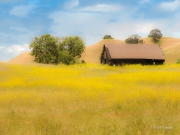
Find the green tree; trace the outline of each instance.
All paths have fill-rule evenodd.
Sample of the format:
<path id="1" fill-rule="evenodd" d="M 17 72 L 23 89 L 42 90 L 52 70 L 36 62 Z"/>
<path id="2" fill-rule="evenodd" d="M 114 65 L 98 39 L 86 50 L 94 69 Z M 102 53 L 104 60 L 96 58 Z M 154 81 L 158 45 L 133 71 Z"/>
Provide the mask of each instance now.
<path id="1" fill-rule="evenodd" d="M 30 45 L 30 49 L 32 49 L 32 50 L 31 54 L 35 56 L 35 61 L 39 63 L 52 64 L 64 63 L 65 64 L 72 64 L 76 63 L 78 58 L 80 58 L 82 53 L 83 53 L 85 47 L 85 43 L 84 42 L 80 37 L 76 36 L 72 37 L 68 37 L 60 39 L 61 38 L 56 38 L 48 34 L 44 34 L 46 35 L 42 35 L 40 38 L 36 37 L 34 39 L 31 43 Z"/>
<path id="2" fill-rule="evenodd" d="M 153 42 L 155 43 L 159 43 L 160 40 L 163 35 L 162 34 L 160 30 L 158 29 L 155 29 L 151 30 L 149 35 L 147 36 L 150 37 L 151 37 Z"/>
<path id="3" fill-rule="evenodd" d="M 127 44 L 139 44 L 137 43 L 142 44 L 145 42 L 141 39 L 140 40 L 140 35 L 139 37 L 136 33 L 135 35 L 133 35 L 127 38 L 125 41 Z"/>
<path id="4" fill-rule="evenodd" d="M 114 39 L 110 36 L 112 35 L 106 35 L 102 38 L 105 39 Z"/>
<path id="5" fill-rule="evenodd" d="M 71 55 L 69 55 L 68 51 L 59 51 L 59 60 L 58 58 L 59 62 L 61 62 L 67 65 L 74 64 L 76 63 L 76 58 L 75 58 Z"/>
<path id="6" fill-rule="evenodd" d="M 50 34 L 45 34 L 40 37 L 41 38 L 35 37 L 34 39 L 31 43 L 30 45 L 30 49 L 32 49 L 32 50 L 31 54 L 35 56 L 35 61 L 39 63 L 50 64 L 57 64 L 58 62 L 59 52 L 58 54 L 57 46 L 59 39 L 57 38 L 52 37 Z"/>
<path id="7" fill-rule="evenodd" d="M 59 51 L 65 51 L 70 55 L 73 57 L 75 57 L 80 58 L 82 53 L 83 53 L 85 48 L 85 44 L 84 42 L 80 37 L 76 36 L 72 37 L 73 36 L 68 36 L 70 37 L 67 37 L 63 39 L 62 40 L 62 41 L 59 45 Z"/>

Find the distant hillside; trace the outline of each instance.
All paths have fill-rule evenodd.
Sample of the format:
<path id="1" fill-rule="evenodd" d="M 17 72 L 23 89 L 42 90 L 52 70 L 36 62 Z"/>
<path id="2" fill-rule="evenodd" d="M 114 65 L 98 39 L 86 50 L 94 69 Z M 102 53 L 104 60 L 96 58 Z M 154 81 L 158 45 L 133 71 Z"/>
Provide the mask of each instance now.
<path id="1" fill-rule="evenodd" d="M 30 52 L 27 52 L 23 53 L 14 58 L 7 63 L 18 64 L 34 64 L 35 63 L 34 60 L 34 56 L 30 55 Z"/>
<path id="2" fill-rule="evenodd" d="M 180 38 L 175 38 L 165 37 L 161 39 L 160 45 L 162 49 L 164 49 L 176 43 L 180 42 Z M 156 44 L 151 41 L 151 38 L 143 38 L 143 39 L 146 45 L 147 44 Z"/>
<path id="3" fill-rule="evenodd" d="M 96 64 L 100 63 L 100 55 L 102 51 L 103 46 L 105 43 L 108 44 L 124 44 L 125 42 L 120 40 L 110 39 L 104 39 L 97 43 L 89 46 L 86 46 L 85 50 L 80 59 L 81 61 L 82 59 L 89 63 L 96 63 Z M 170 38 L 166 37 L 168 38 L 162 38 L 161 40 L 160 47 L 161 47 L 166 59 L 166 64 L 175 63 L 177 58 L 180 58 L 180 38 Z M 9 61 L 9 63 L 22 64 L 33 64 L 36 63 L 32 60 L 34 60 L 34 57 L 30 55 L 30 52 L 25 52 L 27 53 L 23 53 L 13 59 Z M 150 38 L 143 38 L 145 44 L 154 44 L 151 40 Z"/>
<path id="4" fill-rule="evenodd" d="M 106 43 L 111 44 L 109 43 L 116 44 L 120 44 L 125 43 L 124 41 L 111 39 L 105 39 L 93 45 L 87 46 L 86 47 L 84 53 L 82 55 L 81 59 L 85 60 L 87 62 L 92 63 L 96 63 L 96 64 L 100 63 L 100 55 L 102 52 L 103 45 Z"/>
<path id="5" fill-rule="evenodd" d="M 93 45 L 89 46 L 87 46 L 84 53 L 83 54 L 81 59 L 83 59 L 87 62 L 94 63 L 100 63 L 100 55 L 102 51 L 103 44 L 107 43 L 118 44 L 120 43 L 121 44 L 126 42 L 119 40 L 115 40 L 111 39 L 109 40 L 105 39 L 107 40 L 103 40 Z M 180 47 L 180 38 L 172 38 L 166 37 L 168 38 L 162 38 L 160 43 L 160 47 L 161 47 L 166 59 L 166 63 L 174 63 L 178 57 L 179 59 L 180 57 L 180 53 L 176 52 L 176 54 L 174 53 L 176 49 L 174 48 L 176 44 L 176 48 L 179 47 Z M 143 38 L 144 42 L 146 43 L 143 44 L 156 44 L 151 41 L 151 38 Z M 170 49 L 169 50 L 169 51 L 166 50 Z"/>
<path id="6" fill-rule="evenodd" d="M 176 62 L 177 58 L 180 58 L 180 42 L 176 43 L 171 45 L 172 46 L 167 47 L 164 49 L 163 50 L 166 60 L 166 62 L 167 64 L 174 63 Z"/>

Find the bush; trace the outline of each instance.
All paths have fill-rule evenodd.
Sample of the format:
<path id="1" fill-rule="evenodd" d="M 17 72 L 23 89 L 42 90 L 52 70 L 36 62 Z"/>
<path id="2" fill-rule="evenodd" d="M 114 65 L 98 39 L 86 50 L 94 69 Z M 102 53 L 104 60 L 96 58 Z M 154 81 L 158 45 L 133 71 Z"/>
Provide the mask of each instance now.
<path id="1" fill-rule="evenodd" d="M 103 39 L 115 39 L 110 36 L 112 35 L 105 35 Z"/>
<path id="2" fill-rule="evenodd" d="M 180 64 L 180 58 L 176 60 L 176 64 Z"/>
<path id="3" fill-rule="evenodd" d="M 82 59 L 81 62 L 82 64 L 86 63 L 84 59 Z"/>
<path id="4" fill-rule="evenodd" d="M 127 38 L 125 41 L 127 44 L 139 44 L 137 43 L 143 44 L 144 42 L 141 38 L 140 40 L 140 35 L 139 37 L 136 33 L 135 35 L 133 35 Z"/>

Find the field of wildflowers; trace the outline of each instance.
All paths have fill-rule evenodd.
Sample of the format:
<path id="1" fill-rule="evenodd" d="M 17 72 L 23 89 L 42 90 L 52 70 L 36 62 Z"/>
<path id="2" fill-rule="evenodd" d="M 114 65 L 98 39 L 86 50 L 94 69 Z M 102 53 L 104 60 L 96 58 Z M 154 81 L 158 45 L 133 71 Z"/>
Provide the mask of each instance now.
<path id="1" fill-rule="evenodd" d="M 61 65 L 52 66 L 50 65 L 15 65 L 0 63 L 0 134 L 11 135 L 60 135 L 58 134 L 67 135 L 134 135 L 168 135 L 166 134 L 175 135 L 180 134 L 180 65 L 145 66 L 137 65 L 132 65 L 120 67 L 112 67 L 104 65 L 82 64 L 69 66 Z"/>

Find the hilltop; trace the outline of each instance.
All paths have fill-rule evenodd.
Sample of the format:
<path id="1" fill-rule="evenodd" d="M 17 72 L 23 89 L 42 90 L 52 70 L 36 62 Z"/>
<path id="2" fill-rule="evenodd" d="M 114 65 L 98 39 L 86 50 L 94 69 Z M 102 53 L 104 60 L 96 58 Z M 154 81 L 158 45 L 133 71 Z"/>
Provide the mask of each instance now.
<path id="1" fill-rule="evenodd" d="M 86 46 L 84 53 L 82 55 L 81 59 L 85 60 L 86 62 L 93 63 L 98 63 L 96 64 L 100 63 L 100 55 L 102 51 L 103 45 L 106 44 L 111 44 L 109 43 L 114 44 L 123 44 L 126 42 L 119 40 L 109 39 L 105 39 L 95 44 L 88 46 Z"/>
<path id="2" fill-rule="evenodd" d="M 86 46 L 85 50 L 80 59 L 81 61 L 82 59 L 89 63 L 93 63 L 97 64 L 100 63 L 100 55 L 102 51 L 102 48 L 104 44 L 124 44 L 125 42 L 126 41 L 111 39 L 104 39 L 95 44 L 88 46 Z M 180 58 L 180 38 L 177 38 L 165 37 L 161 39 L 160 46 L 164 54 L 166 59 L 166 63 L 168 64 L 175 63 L 175 62 L 177 58 Z M 24 53 L 23 53 L 9 61 L 8 63 L 21 64 L 32 64 L 36 63 L 32 60 L 34 60 L 34 56 L 32 56 L 31 57 L 30 52 L 26 52 Z M 154 44 L 151 40 L 150 38 L 143 38 L 145 44 Z"/>

